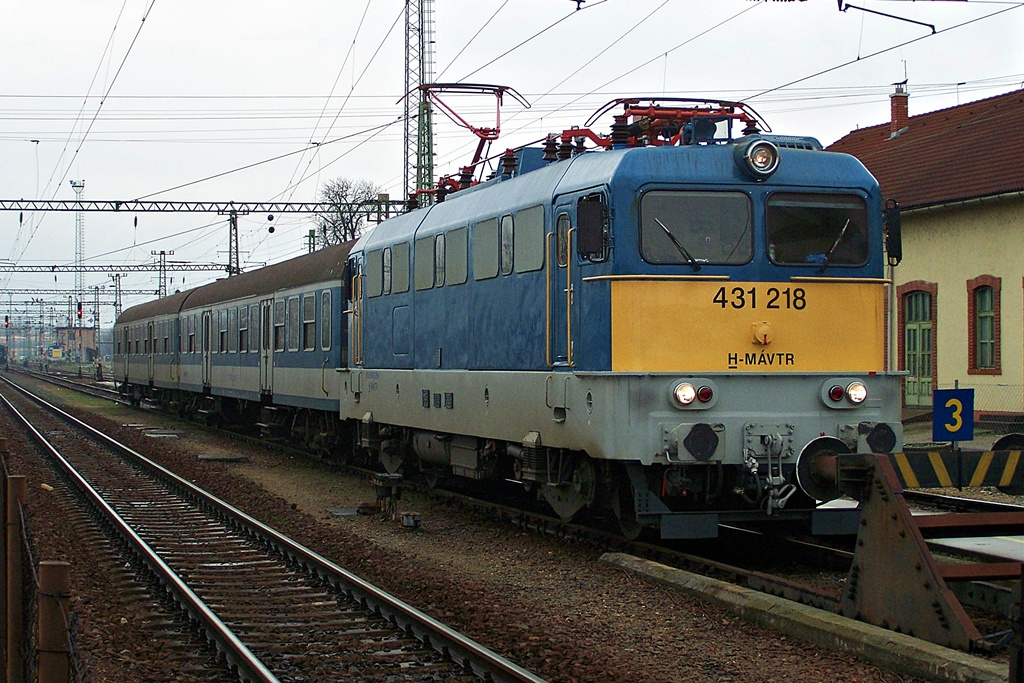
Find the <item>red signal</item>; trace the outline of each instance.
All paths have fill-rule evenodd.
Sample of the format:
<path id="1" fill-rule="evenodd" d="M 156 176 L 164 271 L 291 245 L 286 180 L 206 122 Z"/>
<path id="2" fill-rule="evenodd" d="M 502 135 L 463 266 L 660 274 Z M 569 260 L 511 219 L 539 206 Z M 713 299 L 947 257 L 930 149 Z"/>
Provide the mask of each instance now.
<path id="1" fill-rule="evenodd" d="M 83 315 L 83 310 L 82 303 L 78 301 L 77 306 L 77 310 L 76 314 L 79 319 L 82 319 Z"/>

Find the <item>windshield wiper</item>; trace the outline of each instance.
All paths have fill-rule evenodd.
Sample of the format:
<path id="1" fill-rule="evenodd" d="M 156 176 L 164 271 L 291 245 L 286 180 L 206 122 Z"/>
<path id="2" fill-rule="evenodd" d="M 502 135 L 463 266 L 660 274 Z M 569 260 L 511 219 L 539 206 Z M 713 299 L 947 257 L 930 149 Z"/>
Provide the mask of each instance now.
<path id="1" fill-rule="evenodd" d="M 680 252 L 695 271 L 699 271 L 701 267 L 698 263 L 688 252 L 669 229 L 656 217 L 653 220 L 661 227 L 679 252 Z"/>
<path id="2" fill-rule="evenodd" d="M 836 239 L 830 249 L 827 253 L 823 263 L 819 270 L 819 274 L 824 273 L 830 263 L 850 224 L 851 220 L 852 219 L 848 218 L 839 233 Z"/>

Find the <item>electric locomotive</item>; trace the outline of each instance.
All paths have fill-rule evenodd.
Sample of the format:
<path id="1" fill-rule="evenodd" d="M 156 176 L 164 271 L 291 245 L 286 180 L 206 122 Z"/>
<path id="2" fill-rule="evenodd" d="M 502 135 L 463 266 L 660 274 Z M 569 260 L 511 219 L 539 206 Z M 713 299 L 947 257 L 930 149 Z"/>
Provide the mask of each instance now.
<path id="1" fill-rule="evenodd" d="M 538 148 L 507 152 L 496 178 L 474 186 L 449 178 L 439 202 L 383 223 L 357 242 L 349 256 L 352 360 L 342 375 L 341 416 L 356 419 L 361 445 L 372 450 L 390 471 L 420 469 L 432 476 L 514 480 L 546 501 L 566 520 L 587 508 L 613 512 L 627 536 L 651 527 L 664 538 L 713 536 L 720 522 L 777 518 L 825 519 L 799 485 L 799 475 L 816 458 L 847 452 L 890 452 L 901 444 L 899 378 L 885 370 L 885 250 L 879 185 L 854 157 L 824 152 L 816 139 L 765 135 L 758 115 L 739 102 L 618 100 L 602 110 L 623 106 L 609 137 L 574 127 Z"/>
<path id="2" fill-rule="evenodd" d="M 614 100 L 591 120 L 621 106 L 607 137 L 589 127 L 567 129 L 541 146 L 507 151 L 492 179 L 474 183 L 472 167 L 439 183 L 433 203 L 382 222 L 353 244 L 313 254 L 125 311 L 118 323 L 117 378 L 123 390 L 203 414 L 257 423 L 266 434 L 296 435 L 328 455 L 369 457 L 390 472 L 514 483 L 567 519 L 586 514 L 615 518 L 627 537 L 649 530 L 666 539 L 715 536 L 719 523 L 797 520 L 820 532 L 838 530 L 809 494 L 814 461 L 847 452 L 893 452 L 901 446 L 900 378 L 885 367 L 885 268 L 899 260 L 898 230 L 885 231 L 879 185 L 852 156 L 825 152 L 813 138 L 772 135 L 754 111 L 741 103 L 704 100 Z"/>

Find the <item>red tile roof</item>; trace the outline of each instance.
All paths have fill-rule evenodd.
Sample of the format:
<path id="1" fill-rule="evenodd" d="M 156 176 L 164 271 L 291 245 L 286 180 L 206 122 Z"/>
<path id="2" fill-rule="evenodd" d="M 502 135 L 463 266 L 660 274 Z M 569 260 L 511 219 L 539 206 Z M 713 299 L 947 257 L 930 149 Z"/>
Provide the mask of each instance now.
<path id="1" fill-rule="evenodd" d="M 1006 94 L 909 118 L 909 127 L 894 137 L 890 137 L 890 123 L 853 131 L 828 147 L 829 151 L 845 152 L 858 158 L 878 180 L 885 198 L 897 200 L 903 209 L 934 205 L 1024 190 L 1024 89 Z"/>

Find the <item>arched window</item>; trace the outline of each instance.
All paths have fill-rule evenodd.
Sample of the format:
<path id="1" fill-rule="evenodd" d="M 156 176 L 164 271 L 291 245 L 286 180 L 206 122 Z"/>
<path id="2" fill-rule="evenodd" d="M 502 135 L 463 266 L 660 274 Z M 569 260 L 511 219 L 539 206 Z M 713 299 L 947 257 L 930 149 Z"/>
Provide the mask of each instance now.
<path id="1" fill-rule="evenodd" d="M 1001 374 L 1000 349 L 1000 278 L 987 275 L 982 275 L 967 282 L 968 308 L 968 374 Z"/>

